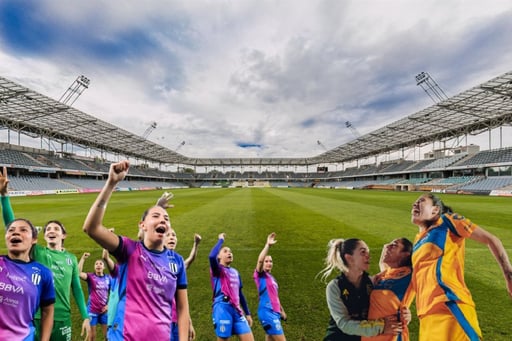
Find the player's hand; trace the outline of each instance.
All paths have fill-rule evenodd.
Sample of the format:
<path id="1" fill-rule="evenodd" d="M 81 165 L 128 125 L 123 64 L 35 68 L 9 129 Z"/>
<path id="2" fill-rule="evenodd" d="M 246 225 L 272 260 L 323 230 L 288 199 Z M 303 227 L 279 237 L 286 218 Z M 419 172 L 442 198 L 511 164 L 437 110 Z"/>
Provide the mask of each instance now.
<path id="1" fill-rule="evenodd" d="M 82 256 L 83 259 L 86 259 L 90 257 L 90 253 L 88 252 L 84 252 Z"/>
<path id="2" fill-rule="evenodd" d="M 199 234 L 195 233 L 197 234 L 194 234 L 194 242 L 195 244 L 199 244 L 201 242 L 202 238 Z"/>
<path id="3" fill-rule="evenodd" d="M 272 233 L 268 235 L 267 240 L 267 245 L 271 246 L 275 244 L 278 241 L 274 238 L 276 237 L 276 233 L 274 232 L 272 232 Z"/>
<path id="4" fill-rule="evenodd" d="M 251 315 L 246 315 L 246 318 L 248 323 L 251 328 L 253 324 L 253 320 L 251 316 Z"/>
<path id="5" fill-rule="evenodd" d="M 220 239 L 225 240 L 225 235 L 227 234 L 223 233 L 220 233 L 218 236 L 219 241 Z"/>
<path id="6" fill-rule="evenodd" d="M 163 207 L 165 209 L 174 207 L 174 205 L 168 203 L 174 197 L 173 193 L 169 192 L 164 192 L 161 197 L 157 200 L 157 206 Z"/>
<path id="7" fill-rule="evenodd" d="M 128 172 L 130 164 L 128 160 L 124 160 L 117 163 L 114 163 L 110 165 L 109 174 L 109 180 L 114 183 L 116 184 L 124 179 L 126 175 Z"/>
<path id="8" fill-rule="evenodd" d="M 85 341 L 89 341 L 90 339 L 90 329 L 91 331 L 90 321 L 88 317 L 86 320 L 85 318 L 82 324 L 81 336 L 84 336 L 85 333 Z"/>

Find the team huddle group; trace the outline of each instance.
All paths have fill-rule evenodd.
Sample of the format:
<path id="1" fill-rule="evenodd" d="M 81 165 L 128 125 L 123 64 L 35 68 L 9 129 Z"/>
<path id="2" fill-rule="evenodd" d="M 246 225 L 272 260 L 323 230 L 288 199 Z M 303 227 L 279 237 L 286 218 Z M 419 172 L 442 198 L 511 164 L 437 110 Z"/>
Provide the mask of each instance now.
<path id="1" fill-rule="evenodd" d="M 71 340 L 70 291 L 74 297 L 83 320 L 82 335 L 87 340 L 94 340 L 96 325 L 101 325 L 106 340 L 192 340 L 196 337 L 189 311 L 186 270 L 195 258 L 201 237 L 196 234 L 190 255 L 186 260 L 174 251 L 177 241 L 176 232 L 172 229 L 167 211 L 172 195 L 165 193 L 156 204 L 145 211 L 139 223 L 139 233 L 137 241 L 118 234 L 102 224 L 107 205 L 118 183 L 123 180 L 129 169 L 129 161 L 122 161 L 111 165 L 107 181 L 89 211 L 83 226 L 84 231 L 103 249 L 103 259 L 95 260 L 94 273 L 82 272 L 83 264 L 90 254 L 85 252 L 78 263 L 76 256 L 64 250 L 65 228 L 58 220 L 50 221 L 43 228 L 46 247 L 37 244 L 37 230 L 29 220 L 15 217 L 7 191 L 8 180 L 5 166 L 0 177 L 0 189 L 3 219 L 6 226 L 5 240 L 8 254 L 0 257 L 0 340 Z M 326 267 L 319 273 L 324 281 L 336 270 L 341 274 L 328 282 L 326 289 L 327 304 L 331 316 L 325 334 L 317 338 L 326 341 L 349 340 L 409 341 L 408 323 L 413 319 L 409 307 L 415 298 L 419 322 L 419 341 L 438 341 L 481 340 L 481 335 L 474 302 L 464 280 L 464 250 L 466 237 L 486 244 L 502 270 L 509 295 L 512 296 L 512 266 L 500 239 L 467 219 L 455 213 L 436 196 L 429 193 L 421 195 L 412 205 L 411 220 L 420 229 L 413 242 L 401 237 L 384 245 L 380 260 L 380 272 L 372 277 L 368 274 L 370 254 L 367 244 L 359 238 L 330 240 L 325 262 Z M 233 335 L 242 341 L 255 340 L 251 329 L 253 322 L 242 288 L 241 276 L 232 266 L 233 256 L 231 248 L 224 246 L 225 234 L 221 232 L 209 255 L 211 284 L 213 292 L 212 319 L 217 340 L 229 340 Z M 253 276 L 259 295 L 258 317 L 267 341 L 286 341 L 281 321 L 288 319 L 279 299 L 277 282 L 271 273 L 273 263 L 268 249 L 277 242 L 275 233 L 270 233 L 259 255 Z M 80 278 L 88 282 L 89 296 L 87 307 L 80 283 Z M 104 274 L 105 262 L 111 275 Z"/>

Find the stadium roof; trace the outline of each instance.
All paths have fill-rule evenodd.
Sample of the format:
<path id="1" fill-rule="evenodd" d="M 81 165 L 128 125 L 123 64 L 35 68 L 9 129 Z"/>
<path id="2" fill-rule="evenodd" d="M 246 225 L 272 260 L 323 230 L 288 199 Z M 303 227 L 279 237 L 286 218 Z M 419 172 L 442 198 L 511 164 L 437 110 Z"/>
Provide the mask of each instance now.
<path id="1" fill-rule="evenodd" d="M 233 166 L 266 165 L 270 166 L 291 165 L 309 165 L 348 162 L 388 152 L 421 145 L 429 142 L 455 138 L 468 134 L 474 134 L 507 124 L 512 123 L 512 72 L 508 72 L 468 90 L 351 141 L 327 151 L 317 156 L 306 158 L 190 158 L 99 119 L 20 85 L 0 76 L 0 126 L 33 137 L 41 136 L 62 143 L 69 143 L 107 152 L 164 164 L 181 164 L 193 166 Z"/>

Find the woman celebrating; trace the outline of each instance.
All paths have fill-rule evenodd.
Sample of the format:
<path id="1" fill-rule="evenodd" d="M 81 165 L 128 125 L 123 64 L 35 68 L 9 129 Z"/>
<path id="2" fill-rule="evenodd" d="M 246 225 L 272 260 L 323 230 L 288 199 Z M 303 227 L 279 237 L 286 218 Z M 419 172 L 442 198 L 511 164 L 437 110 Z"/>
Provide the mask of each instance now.
<path id="1" fill-rule="evenodd" d="M 280 302 L 278 295 L 278 286 L 276 280 L 271 274 L 273 263 L 272 257 L 268 254 L 270 247 L 276 243 L 275 236 L 275 232 L 268 235 L 266 244 L 259 255 L 253 278 L 256 284 L 259 299 L 258 316 L 266 335 L 266 341 L 286 341 L 281 323 L 281 319 L 286 321 L 287 316 Z"/>
<path id="2" fill-rule="evenodd" d="M 81 287 L 78 268 L 78 262 L 76 256 L 64 249 L 64 241 L 67 237 L 67 233 L 63 224 L 57 220 L 51 220 L 45 224 L 43 229 L 46 246 L 35 244 L 31 249 L 31 258 L 49 268 L 52 272 L 54 280 L 55 298 L 53 324 L 50 340 L 55 341 L 64 341 L 72 339 L 72 330 L 71 293 L 72 293 L 82 318 L 83 318 L 81 335 L 85 335 L 85 339 L 89 341 L 90 333 L 90 323 L 83 292 Z M 2 211 L 4 222 L 6 226 L 15 219 L 13 210 L 11 206 L 7 188 L 9 181 L 7 177 L 7 172 L 5 167 L 3 167 L 3 172 L 0 176 L 0 188 Z M 37 340 L 41 337 L 42 327 L 42 316 L 41 311 L 37 311 L 34 320 L 36 331 L 35 335 Z"/>
<path id="3" fill-rule="evenodd" d="M 370 255 L 369 249 L 365 242 L 359 239 L 337 239 L 329 241 L 328 252 L 325 262 L 326 266 L 321 272 L 324 280 L 337 268 L 342 274 L 329 282 L 326 289 L 327 303 L 331 316 L 324 341 L 335 341 L 339 340 L 360 341 L 362 336 L 373 336 L 381 334 L 399 334 L 402 330 L 402 323 L 397 320 L 396 314 L 382 319 L 368 320 L 370 297 L 373 286 L 372 281 L 367 272 L 369 267 Z"/>
<path id="4" fill-rule="evenodd" d="M 252 320 L 245 298 L 242 292 L 242 282 L 239 274 L 237 270 L 231 267 L 233 256 L 231 249 L 226 246 L 222 247 L 226 235 L 222 232 L 218 237 L 218 242 L 212 249 L 209 256 L 211 281 L 213 292 L 213 306 L 212 317 L 218 341 L 224 341 L 229 340 L 232 335 L 237 335 L 240 341 L 254 341 L 254 337 L 251 330 Z"/>
<path id="5" fill-rule="evenodd" d="M 103 334 L 103 339 L 107 340 L 108 304 L 108 299 L 112 281 L 112 279 L 110 275 L 104 273 L 105 264 L 103 259 L 97 259 L 94 264 L 94 272 L 84 272 L 83 267 L 86 259 L 90 257 L 90 252 L 84 252 L 78 264 L 79 274 L 80 278 L 87 283 L 89 296 L 87 302 L 87 307 L 90 318 L 91 331 L 90 336 L 90 341 L 96 341 L 96 326 L 100 324 Z"/>
<path id="6" fill-rule="evenodd" d="M 6 226 L 5 240 L 8 254 L 0 256 L 0 281 L 2 288 L 0 307 L 0 340 L 35 340 L 35 327 L 33 323 L 36 311 L 41 308 L 40 333 L 40 340 L 46 341 L 50 339 L 53 323 L 55 294 L 51 270 L 30 258 L 30 251 L 37 240 L 37 231 L 30 221 L 23 219 L 15 219 Z"/>
<path id="7" fill-rule="evenodd" d="M 508 292 L 512 297 L 512 266 L 501 242 L 498 238 L 462 216 L 455 213 L 436 196 L 430 193 L 419 197 L 412 206 L 411 215 L 411 222 L 419 227 L 419 231 L 415 239 L 412 258 L 413 272 L 412 282 L 416 295 L 416 307 L 420 322 L 419 341 L 434 340 L 439 341 L 480 340 L 481 332 L 479 327 L 474 303 L 470 293 L 464 281 L 464 265 L 465 239 L 470 238 L 476 241 L 487 245 L 500 266 L 506 281 Z"/>
<path id="8" fill-rule="evenodd" d="M 119 268 L 118 281 L 119 300 L 112 328 L 108 332 L 108 340 L 169 340 L 171 336 L 171 313 L 173 298 L 176 298 L 176 302 L 178 314 L 179 336 L 181 340 L 187 340 L 189 336 L 189 312 L 186 279 L 186 273 L 184 269 L 178 273 L 173 273 L 170 263 L 170 256 L 164 245 L 166 235 L 171 228 L 169 217 L 165 209 L 159 206 L 153 206 L 145 211 L 138 225 L 142 233 L 142 240 L 133 240 L 126 237 L 116 235 L 104 226 L 103 221 L 105 208 L 117 184 L 125 178 L 129 168 L 129 161 L 121 161 L 110 166 L 109 175 L 107 181 L 90 210 L 84 223 L 84 231 L 102 247 L 112 253 L 117 260 Z"/>

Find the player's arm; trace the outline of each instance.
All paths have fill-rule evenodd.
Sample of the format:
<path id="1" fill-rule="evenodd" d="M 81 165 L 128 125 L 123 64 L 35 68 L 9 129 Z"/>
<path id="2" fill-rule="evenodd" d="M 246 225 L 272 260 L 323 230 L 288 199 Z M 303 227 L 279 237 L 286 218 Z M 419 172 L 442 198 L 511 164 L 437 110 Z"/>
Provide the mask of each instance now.
<path id="1" fill-rule="evenodd" d="M 105 262 L 110 273 L 112 273 L 113 270 L 114 272 L 115 264 L 115 263 L 110 256 L 110 255 L 108 251 L 109 250 L 103 249 L 102 254 L 102 258 Z"/>
<path id="2" fill-rule="evenodd" d="M 281 318 L 283 321 L 287 321 L 287 315 L 282 305 L 280 307 Z"/>
<path id="3" fill-rule="evenodd" d="M 258 257 L 256 268 L 257 273 L 258 272 L 262 272 L 263 270 L 263 266 L 265 257 L 267 256 L 269 252 L 270 246 L 275 244 L 277 242 L 275 239 L 276 234 L 273 232 L 267 236 L 267 240 L 265 245 L 261 251 Z"/>
<path id="4" fill-rule="evenodd" d="M 53 326 L 54 312 L 54 305 L 52 302 L 52 304 L 41 306 L 41 323 L 40 340 L 43 341 L 49 341 L 50 339 L 51 334 Z"/>
<path id="5" fill-rule="evenodd" d="M 71 290 L 74 298 L 79 310 L 81 316 L 83 320 L 82 326 L 82 330 L 81 335 L 86 334 L 86 340 L 89 340 L 90 330 L 90 319 L 87 310 L 84 293 L 83 293 L 78 274 L 78 267 L 76 257 L 74 257 L 74 263 L 71 282 Z"/>
<path id="6" fill-rule="evenodd" d="M 189 330 L 191 322 L 190 317 L 189 310 L 188 295 L 186 287 L 185 289 L 176 289 L 176 305 L 178 318 L 178 322 L 179 340 L 189 340 Z"/>
<path id="7" fill-rule="evenodd" d="M 201 237 L 199 234 L 195 233 L 194 237 L 194 241 L 193 246 L 188 257 L 184 261 L 185 268 L 188 269 L 189 267 L 195 259 L 197 255 L 198 250 L 198 246 L 202 238 Z"/>
<path id="8" fill-rule="evenodd" d="M 504 276 L 506 283 L 507 289 L 510 297 L 512 297 L 512 266 L 506 251 L 500 239 L 494 235 L 480 227 L 476 227 L 470 237 L 472 239 L 483 244 L 487 245 L 500 267 Z"/>
<path id="9" fill-rule="evenodd" d="M 14 212 L 13 212 L 8 193 L 8 185 L 9 181 L 7 175 L 7 170 L 4 165 L 2 173 L 0 173 L 0 198 L 2 209 L 2 215 L 5 228 L 11 222 L 15 219 Z"/>
<path id="10" fill-rule="evenodd" d="M 104 215 L 107 204 L 110 199 L 113 192 L 118 183 L 123 180 L 127 173 L 129 168 L 129 162 L 126 160 L 118 163 L 111 164 L 107 181 L 90 209 L 83 226 L 83 230 L 94 240 L 101 246 L 111 252 L 112 252 L 118 248 L 120 242 L 118 236 L 107 229 L 103 224 Z"/>
<path id="11" fill-rule="evenodd" d="M 225 238 L 225 233 L 220 233 L 218 237 L 218 241 L 214 247 L 212 249 L 209 255 L 210 269 L 211 267 L 212 272 L 214 275 L 218 275 L 220 271 L 220 268 L 219 263 L 217 257 Z"/>
<path id="12" fill-rule="evenodd" d="M 78 267 L 79 275 L 80 279 L 85 280 L 83 281 L 87 280 L 87 273 L 83 272 L 83 266 L 86 258 L 87 259 L 90 255 L 90 253 L 86 252 L 84 252 L 78 263 Z"/>
<path id="13" fill-rule="evenodd" d="M 240 285 L 239 292 L 240 304 L 250 327 L 252 327 L 253 322 L 252 318 L 251 313 L 248 306 L 247 301 L 242 291 L 242 282 L 240 277 L 239 276 Z"/>

